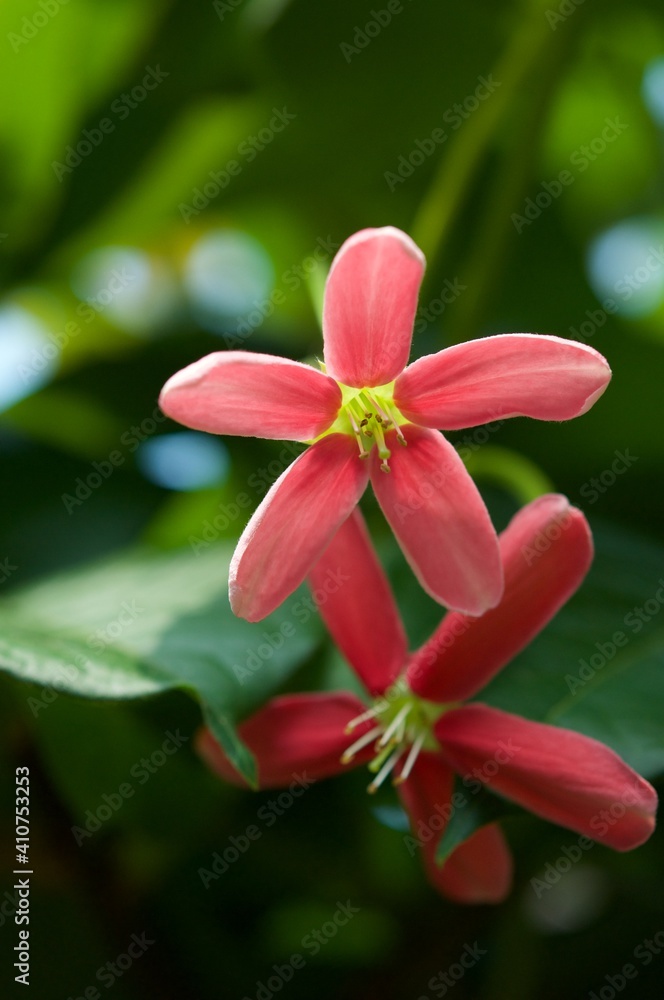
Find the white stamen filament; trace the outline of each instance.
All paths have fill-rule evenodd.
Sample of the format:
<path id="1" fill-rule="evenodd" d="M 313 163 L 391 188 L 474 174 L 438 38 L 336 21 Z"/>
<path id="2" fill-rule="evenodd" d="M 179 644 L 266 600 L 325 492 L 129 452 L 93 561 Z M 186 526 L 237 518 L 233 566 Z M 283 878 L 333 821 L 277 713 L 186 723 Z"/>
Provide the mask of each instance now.
<path id="1" fill-rule="evenodd" d="M 368 720 L 374 719 L 378 715 L 387 708 L 387 702 L 383 701 L 369 709 L 360 715 L 351 720 L 345 727 L 345 732 L 349 733 L 359 725 Z"/>
<path id="2" fill-rule="evenodd" d="M 399 728 L 402 722 L 406 719 L 412 708 L 412 703 L 406 703 L 394 718 L 390 724 L 385 730 L 381 738 L 378 742 L 378 746 L 381 747 L 386 745 L 392 736 Z"/>
<path id="3" fill-rule="evenodd" d="M 393 784 L 396 786 L 404 782 L 408 777 L 416 761 L 426 737 L 426 732 L 421 732 L 411 747 L 408 756 L 400 773 L 394 780 Z"/>
<path id="4" fill-rule="evenodd" d="M 388 758 L 381 769 L 373 780 L 368 786 L 367 791 L 372 794 L 378 789 L 385 779 L 393 769 L 403 752 L 403 747 L 399 745 Z"/>
<path id="5" fill-rule="evenodd" d="M 359 750 L 363 749 L 366 745 L 372 742 L 381 731 L 381 726 L 376 726 L 361 737 L 345 750 L 340 759 L 342 764 L 346 764 L 350 762 Z"/>

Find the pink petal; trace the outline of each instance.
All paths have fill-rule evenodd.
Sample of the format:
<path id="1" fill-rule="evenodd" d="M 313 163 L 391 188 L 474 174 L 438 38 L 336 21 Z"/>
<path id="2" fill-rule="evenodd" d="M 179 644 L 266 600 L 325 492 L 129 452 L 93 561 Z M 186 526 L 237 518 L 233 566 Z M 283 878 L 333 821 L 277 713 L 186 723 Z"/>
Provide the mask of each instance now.
<path id="1" fill-rule="evenodd" d="M 260 788 L 277 788 L 287 786 L 299 778 L 316 780 L 340 773 L 350 766 L 340 764 L 340 757 L 352 742 L 373 726 L 371 722 L 358 725 L 349 736 L 345 731 L 345 725 L 365 711 L 366 706 L 351 694 L 340 692 L 331 694 L 324 693 L 287 695 L 273 699 L 238 727 L 239 735 L 257 759 L 259 784 Z M 247 786 L 208 729 L 202 728 L 197 736 L 196 747 L 211 768 L 226 780 L 238 785 Z M 355 757 L 351 766 L 370 760 L 374 752 L 371 745 Z"/>
<path id="2" fill-rule="evenodd" d="M 454 613 L 446 615 L 439 627 L 428 641 L 412 658 L 408 672 L 408 681 L 413 690 L 422 697 L 436 702 L 454 702 L 471 698 L 544 627 L 581 584 L 591 564 L 593 553 L 592 537 L 585 516 L 562 495 L 550 494 L 538 498 L 520 510 L 499 538 L 505 578 L 505 589 L 500 604 L 478 619 Z"/>
<path id="3" fill-rule="evenodd" d="M 491 903 L 496 904 L 502 902 L 508 895 L 512 887 L 513 869 L 512 855 L 499 824 L 490 824 L 477 830 L 471 837 L 456 848 L 440 870 L 439 879 L 442 891 L 449 898 L 458 902 L 470 904 Z"/>
<path id="4" fill-rule="evenodd" d="M 395 386 L 395 403 L 406 418 L 424 426 L 454 430 L 516 416 L 527 416 L 545 420 L 567 420 L 586 412 L 603 393 L 611 377 L 611 371 L 605 359 L 590 346 L 552 336 L 527 334 L 507 334 L 469 341 L 417 360 L 400 375 Z"/>
<path id="5" fill-rule="evenodd" d="M 655 790 L 608 747 L 591 738 L 569 730 L 530 721 L 481 704 L 471 704 L 445 713 L 435 726 L 435 733 L 442 746 L 442 753 L 450 765 L 461 774 L 473 776 L 501 795 L 518 803 L 541 817 L 621 851 L 629 850 L 642 844 L 654 831 L 657 800 Z"/>
<path id="6" fill-rule="evenodd" d="M 358 388 L 382 385 L 391 382 L 404 368 L 408 361 L 418 294 L 425 267 L 425 260 L 420 250 L 406 234 L 392 227 L 365 229 L 353 235 L 341 247 L 332 264 L 326 284 L 323 315 L 324 353 L 327 372 L 346 385 Z"/>
<path id="7" fill-rule="evenodd" d="M 250 621 L 259 621 L 281 604 L 301 583 L 340 525 L 352 511 L 366 487 L 368 473 L 367 464 L 360 459 L 354 438 L 341 434 L 332 434 L 321 439 L 301 454 L 273 485 L 255 512 L 240 538 L 230 565 L 229 590 L 231 606 L 235 614 Z"/>
<path id="8" fill-rule="evenodd" d="M 502 594 L 502 573 L 497 538 L 481 496 L 454 448 L 440 433 L 413 425 L 402 428 L 407 440 L 407 447 L 400 446 L 393 430 L 386 437 L 391 453 L 389 474 L 381 471 L 377 450 L 373 448 L 370 460 L 372 484 L 382 509 L 396 536 L 410 565 L 423 588 L 438 602 L 476 616 L 497 604 Z"/>
<path id="9" fill-rule="evenodd" d="M 329 545 L 310 573 L 309 580 L 322 616 L 334 640 L 371 694 L 381 694 L 397 678 L 407 659 L 407 642 L 404 629 L 389 584 L 373 548 L 364 522 L 359 510 L 355 510 L 339 529 Z"/>
<path id="10" fill-rule="evenodd" d="M 508 893 L 511 885 L 512 865 L 511 856 L 499 829 L 494 826 L 483 827 L 453 852 L 442 867 L 435 862 L 436 849 L 454 808 L 451 801 L 453 785 L 453 773 L 439 753 L 424 752 L 420 755 L 409 777 L 399 788 L 400 798 L 411 819 L 412 837 L 418 841 L 422 849 L 427 875 L 434 886 L 444 895 L 459 902 L 472 903 L 487 903 L 500 902 Z"/>
<path id="11" fill-rule="evenodd" d="M 253 436 L 267 439 L 307 441 L 317 437 L 334 422 L 342 401 L 340 389 L 333 379 L 312 367 L 286 359 L 241 351 L 215 352 L 184 368 L 169 379 L 162 390 L 159 402 L 164 413 L 188 427 L 221 435 Z"/>

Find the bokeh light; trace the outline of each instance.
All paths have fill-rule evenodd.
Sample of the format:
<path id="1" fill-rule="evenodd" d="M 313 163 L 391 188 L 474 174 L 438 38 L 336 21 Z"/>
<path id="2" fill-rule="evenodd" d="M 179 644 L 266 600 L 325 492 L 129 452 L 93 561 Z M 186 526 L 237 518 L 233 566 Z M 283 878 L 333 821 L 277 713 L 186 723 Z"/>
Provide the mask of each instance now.
<path id="1" fill-rule="evenodd" d="M 230 462 L 227 449 L 218 438 L 196 432 L 175 432 L 150 439 L 143 442 L 137 452 L 138 466 L 145 477 L 157 485 L 173 490 L 191 491 L 222 484 L 228 473 Z"/>

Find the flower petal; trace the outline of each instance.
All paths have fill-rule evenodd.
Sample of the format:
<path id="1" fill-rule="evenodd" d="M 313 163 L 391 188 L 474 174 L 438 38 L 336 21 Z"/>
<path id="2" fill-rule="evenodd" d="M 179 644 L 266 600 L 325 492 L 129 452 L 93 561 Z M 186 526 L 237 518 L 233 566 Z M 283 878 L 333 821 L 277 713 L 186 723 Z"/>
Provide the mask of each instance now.
<path id="1" fill-rule="evenodd" d="M 278 357 L 241 351 L 214 352 L 186 367 L 170 378 L 162 389 L 159 401 L 164 413 L 188 427 L 221 435 L 253 436 L 268 439 L 305 441 L 315 438 L 333 423 L 342 402 L 341 391 L 333 379 L 310 366 Z"/>
<path id="2" fill-rule="evenodd" d="M 407 443 L 405 449 L 398 444 L 395 430 L 385 438 L 392 452 L 389 473 L 381 472 L 379 455 L 374 447 L 370 460 L 372 484 L 381 507 L 421 585 L 436 601 L 469 614 L 479 615 L 497 604 L 502 594 L 502 572 L 497 538 L 482 498 L 454 448 L 440 433 L 413 425 L 402 427 Z"/>
<path id="3" fill-rule="evenodd" d="M 425 268 L 425 260 L 420 250 L 406 234 L 391 226 L 378 229 L 365 229 L 353 235 L 342 245 L 332 264 L 326 284 L 323 315 L 324 353 L 327 372 L 346 385 L 359 388 L 381 385 L 391 382 L 404 368 L 408 360 L 419 289 Z"/>
<path id="4" fill-rule="evenodd" d="M 339 773 L 349 767 L 340 763 L 341 755 L 353 741 L 371 728 L 371 723 L 361 724 L 355 728 L 351 737 L 345 731 L 346 724 L 366 710 L 364 704 L 348 692 L 287 695 L 273 699 L 238 727 L 239 735 L 257 759 L 259 788 L 277 788 L 287 786 L 298 778 L 316 780 Z M 208 729 L 203 727 L 197 735 L 196 748 L 211 768 L 227 781 L 246 787 L 246 783 L 233 766 Z M 355 757 L 352 766 L 371 759 L 374 750 L 371 745 Z"/>
<path id="5" fill-rule="evenodd" d="M 453 773 L 439 753 L 423 752 L 419 757 L 409 777 L 398 789 L 403 806 L 410 816 L 412 833 L 421 845 L 427 874 L 433 885 L 444 895 L 459 902 L 472 903 L 487 903 L 500 902 L 508 893 L 511 885 L 512 865 L 511 856 L 500 830 L 494 826 L 483 827 L 470 838 L 455 849 L 442 867 L 435 862 L 436 849 L 445 827 L 453 811 L 451 800 L 453 785 Z"/>
<path id="6" fill-rule="evenodd" d="M 512 887 L 513 869 L 512 855 L 499 824 L 489 824 L 479 829 L 453 851 L 440 872 L 439 878 L 442 891 L 450 899 L 466 904 L 500 903 L 507 897 Z"/>
<path id="7" fill-rule="evenodd" d="M 369 470 L 359 457 L 354 438 L 341 434 L 332 434 L 321 439 L 301 454 L 273 485 L 255 512 L 240 538 L 230 565 L 229 590 L 231 606 L 235 614 L 250 621 L 259 621 L 281 604 L 301 583 L 340 525 L 350 514 L 365 489 Z"/>
<path id="8" fill-rule="evenodd" d="M 566 420 L 585 413 L 603 393 L 611 377 L 611 371 L 603 356 L 589 346 L 554 336 L 518 333 L 494 336 L 470 341 L 421 358 L 408 367 L 398 378 L 395 387 L 395 403 L 406 418 L 424 426 L 453 430 L 516 416 L 527 416 L 545 420 Z"/>
<path id="9" fill-rule="evenodd" d="M 359 510 L 355 510 L 339 529 L 309 575 L 309 580 L 322 617 L 335 641 L 370 693 L 374 695 L 381 694 L 399 675 L 407 659 L 407 642 L 403 626 L 388 581 L 375 553 L 365 524 Z"/>
<path id="10" fill-rule="evenodd" d="M 471 704 L 445 713 L 435 726 L 435 733 L 442 746 L 442 754 L 453 768 L 463 774 L 470 772 L 499 794 L 523 806 L 541 817 L 621 851 L 629 850 L 642 844 L 654 831 L 657 800 L 655 790 L 610 749 L 596 740 L 572 731 L 524 719 L 482 704 Z"/>
<path id="11" fill-rule="evenodd" d="M 439 702 L 461 701 L 472 697 L 544 627 L 581 584 L 591 564 L 593 553 L 592 537 L 585 516 L 562 495 L 550 494 L 538 498 L 520 510 L 499 538 L 505 578 L 505 590 L 500 603 L 479 619 L 453 613 L 447 615 L 429 640 L 412 658 L 407 675 L 410 686 L 420 697 Z"/>

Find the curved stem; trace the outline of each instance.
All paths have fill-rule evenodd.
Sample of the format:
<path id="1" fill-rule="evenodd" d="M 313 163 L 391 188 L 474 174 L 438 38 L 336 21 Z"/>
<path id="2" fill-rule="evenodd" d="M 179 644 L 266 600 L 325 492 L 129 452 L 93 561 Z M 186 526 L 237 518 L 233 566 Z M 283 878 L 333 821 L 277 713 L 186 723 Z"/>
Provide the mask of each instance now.
<path id="1" fill-rule="evenodd" d="M 476 111 L 450 147 L 449 152 L 442 160 L 428 192 L 423 199 L 411 228 L 412 237 L 425 254 L 430 268 L 439 254 L 487 148 L 519 88 L 530 74 L 541 62 L 543 53 L 555 36 L 546 20 L 542 0 L 527 3 L 519 30 L 514 34 L 492 73 L 499 87 Z"/>

